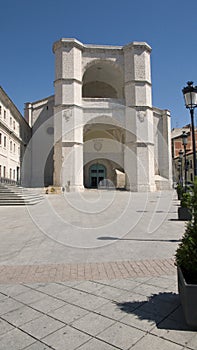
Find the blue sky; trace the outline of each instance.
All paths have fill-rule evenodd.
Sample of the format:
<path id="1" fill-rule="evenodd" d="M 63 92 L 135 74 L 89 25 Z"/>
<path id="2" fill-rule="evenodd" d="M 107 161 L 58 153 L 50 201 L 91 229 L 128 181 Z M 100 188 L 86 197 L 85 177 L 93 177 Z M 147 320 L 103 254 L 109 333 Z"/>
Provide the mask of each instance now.
<path id="1" fill-rule="evenodd" d="M 54 56 L 52 52 L 52 46 L 53 42 L 63 37 L 74 37 L 84 43 L 94 44 L 101 44 L 124 45 L 133 41 L 146 41 L 152 48 L 152 72 L 153 94 L 153 105 L 157 107 L 171 110 L 172 127 L 179 127 L 190 122 L 189 111 L 185 108 L 181 90 L 188 80 L 192 80 L 197 85 L 197 10 L 197 0 L 143 0 L 139 1 L 127 0 L 118 1 L 106 0 L 93 1 L 87 0 L 70 1 L 62 0 L 0 0 L 0 84 L 23 114 L 24 102 L 37 100 L 50 95 L 54 93 L 53 87 L 54 73 Z"/>

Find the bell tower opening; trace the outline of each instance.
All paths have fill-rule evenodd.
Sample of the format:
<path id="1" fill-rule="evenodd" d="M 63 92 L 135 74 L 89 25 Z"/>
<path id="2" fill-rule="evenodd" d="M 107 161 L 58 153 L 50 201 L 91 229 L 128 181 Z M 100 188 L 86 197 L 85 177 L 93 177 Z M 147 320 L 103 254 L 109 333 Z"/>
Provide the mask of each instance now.
<path id="1" fill-rule="evenodd" d="M 83 77 L 82 96 L 84 98 L 105 98 L 122 99 L 124 98 L 123 83 L 123 75 L 121 71 L 113 62 L 109 62 L 105 60 L 101 60 L 92 63 L 86 70 Z"/>

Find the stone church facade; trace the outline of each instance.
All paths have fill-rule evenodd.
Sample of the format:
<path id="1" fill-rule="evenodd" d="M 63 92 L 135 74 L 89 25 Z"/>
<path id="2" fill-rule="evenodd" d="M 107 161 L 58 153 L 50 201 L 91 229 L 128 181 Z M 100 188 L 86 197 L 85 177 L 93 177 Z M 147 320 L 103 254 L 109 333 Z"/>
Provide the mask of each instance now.
<path id="1" fill-rule="evenodd" d="M 170 114 L 168 110 L 162 110 L 152 106 L 152 90 L 150 61 L 151 47 L 144 42 L 133 42 L 124 46 L 113 46 L 85 45 L 75 39 L 62 39 L 54 43 L 53 50 L 55 57 L 55 68 L 54 95 L 42 100 L 25 104 L 25 118 L 33 129 L 32 143 L 29 147 L 30 165 L 31 170 L 26 178 L 26 185 L 35 187 L 51 185 L 58 187 L 64 187 L 70 191 L 79 191 L 85 188 L 111 187 L 124 188 L 131 191 L 150 191 L 170 189 L 172 184 L 170 121 Z"/>

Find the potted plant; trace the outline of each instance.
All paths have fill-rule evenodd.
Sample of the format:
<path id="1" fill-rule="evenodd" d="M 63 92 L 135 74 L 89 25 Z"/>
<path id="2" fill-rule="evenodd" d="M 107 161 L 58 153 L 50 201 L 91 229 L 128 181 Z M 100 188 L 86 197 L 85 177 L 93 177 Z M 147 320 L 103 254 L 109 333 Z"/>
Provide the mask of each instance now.
<path id="1" fill-rule="evenodd" d="M 179 220 L 183 220 L 187 221 L 192 219 L 192 214 L 191 203 L 192 197 L 190 193 L 191 192 L 184 192 L 182 195 L 181 199 L 180 206 L 178 209 L 178 216 Z"/>
<path id="2" fill-rule="evenodd" d="M 177 249 L 175 257 L 178 273 L 178 288 L 181 302 L 185 316 L 187 324 L 192 328 L 197 329 L 197 178 L 195 178 L 193 190 L 193 195 L 191 198 L 191 205 L 190 207 L 192 215 L 192 219 L 187 223 L 186 229 L 180 244 Z"/>

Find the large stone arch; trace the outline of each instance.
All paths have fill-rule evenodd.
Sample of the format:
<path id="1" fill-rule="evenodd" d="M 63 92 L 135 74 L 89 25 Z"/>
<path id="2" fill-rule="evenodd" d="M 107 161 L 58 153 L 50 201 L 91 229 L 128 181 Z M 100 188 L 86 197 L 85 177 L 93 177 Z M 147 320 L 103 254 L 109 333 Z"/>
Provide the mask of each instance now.
<path id="1" fill-rule="evenodd" d="M 110 60 L 99 59 L 89 62 L 84 68 L 82 82 L 82 98 L 105 98 L 124 99 L 124 85 L 123 72 L 121 67 L 117 64 Z"/>
<path id="2" fill-rule="evenodd" d="M 125 179 L 124 160 L 125 136 L 125 129 L 118 125 L 117 121 L 110 117 L 100 115 L 96 117 L 91 119 L 84 125 L 83 132 L 83 148 L 84 152 L 83 156 L 84 162 L 84 187 L 90 187 L 90 168 L 93 164 L 97 164 L 102 165 L 106 168 L 107 179 L 112 183 L 114 187 L 126 187 Z M 124 181 L 120 183 L 119 178 L 124 178 Z"/>

